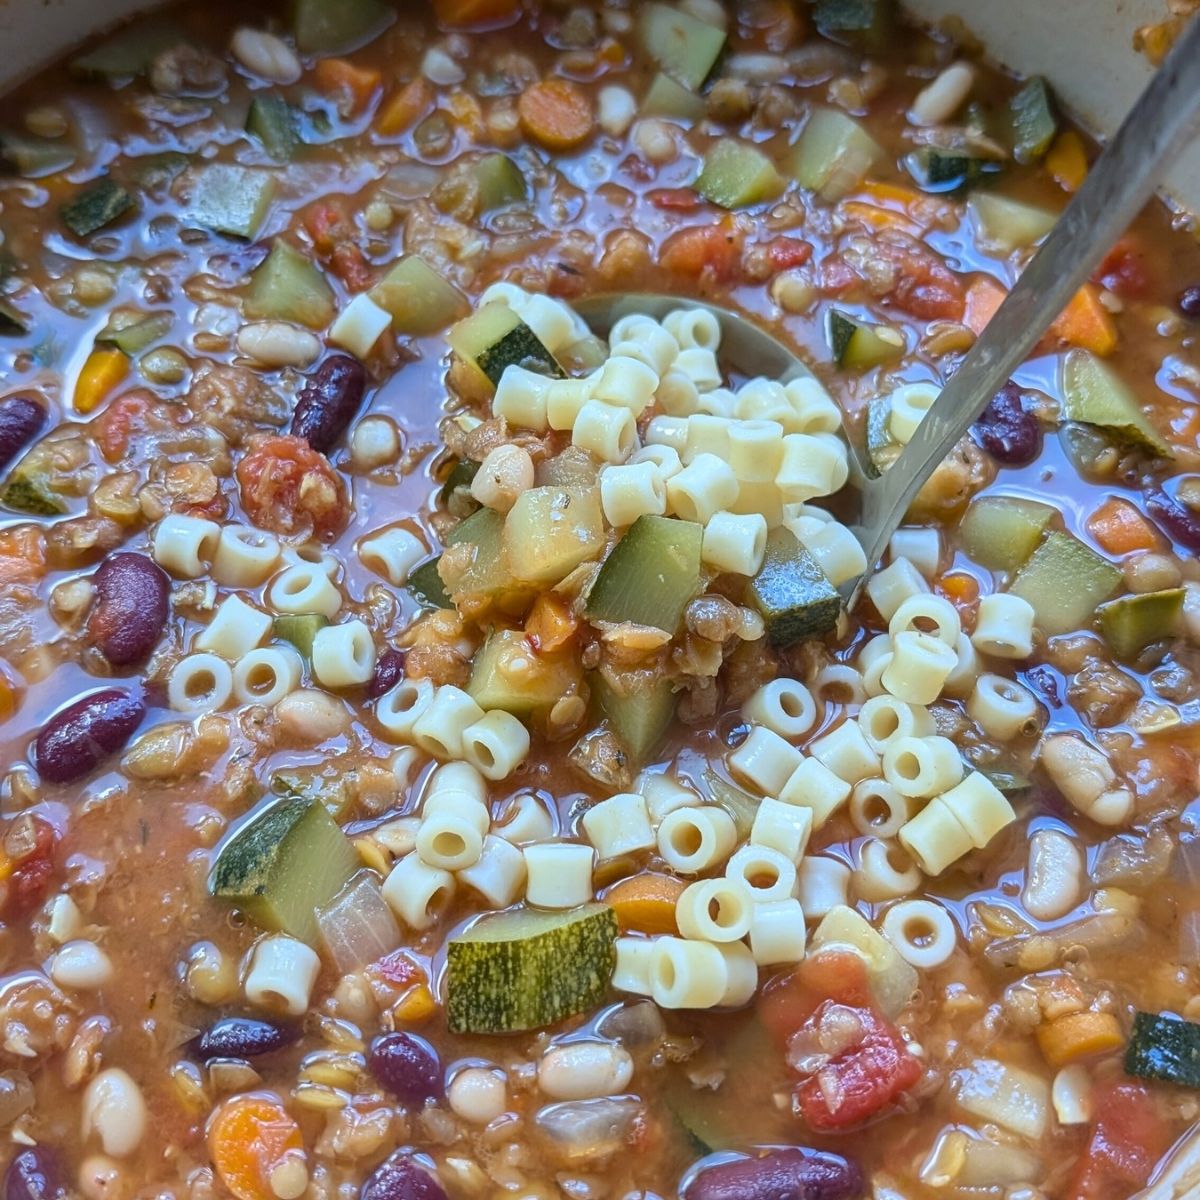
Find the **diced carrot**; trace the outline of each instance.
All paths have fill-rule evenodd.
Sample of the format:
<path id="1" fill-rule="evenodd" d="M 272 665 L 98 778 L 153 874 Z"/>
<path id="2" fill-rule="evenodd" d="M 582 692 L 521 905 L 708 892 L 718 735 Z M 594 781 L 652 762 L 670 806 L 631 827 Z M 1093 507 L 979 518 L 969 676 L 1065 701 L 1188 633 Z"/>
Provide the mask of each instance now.
<path id="1" fill-rule="evenodd" d="M 1080 136 L 1075 130 L 1066 130 L 1057 137 L 1047 153 L 1044 162 L 1045 168 L 1054 180 L 1068 193 L 1073 193 L 1079 189 L 1087 175 L 1088 165 L 1084 145 Z"/>
<path id="2" fill-rule="evenodd" d="M 475 142 L 483 139 L 486 129 L 483 111 L 478 101 L 466 91 L 460 89 L 451 93 L 446 102 L 446 110 L 451 120 Z"/>
<path id="3" fill-rule="evenodd" d="M 1112 354 L 1117 347 L 1118 337 L 1116 326 L 1112 316 L 1101 302 L 1099 290 L 1093 284 L 1086 284 L 1075 295 L 1067 307 L 1051 326 L 1051 334 L 1071 346 L 1083 348 L 1103 357 Z"/>
<path id="4" fill-rule="evenodd" d="M 437 1001 L 428 985 L 420 982 L 405 992 L 392 1008 L 392 1015 L 394 1019 L 408 1025 L 417 1025 L 425 1023 L 437 1012 Z"/>
<path id="5" fill-rule="evenodd" d="M 1035 1031 L 1036 1040 L 1043 1055 L 1049 1065 L 1058 1068 L 1079 1060 L 1117 1049 L 1125 1042 L 1120 1024 L 1113 1014 L 1104 1012 L 1084 1011 L 1062 1016 L 1051 1022 L 1039 1025 Z"/>
<path id="6" fill-rule="evenodd" d="M 846 201 L 842 206 L 842 213 L 847 218 L 875 229 L 895 228 L 914 236 L 919 235 L 921 227 L 910 219 L 902 212 L 858 201 Z"/>
<path id="7" fill-rule="evenodd" d="M 1007 296 L 1007 289 L 989 276 L 979 276 L 968 288 L 963 323 L 978 336 L 982 335 L 983 331 Z"/>
<path id="8" fill-rule="evenodd" d="M 13 683 L 7 676 L 0 674 L 0 721 L 6 720 L 16 712 L 19 701 L 19 695 Z M 0 880 L 4 880 L 11 871 L 11 862 L 6 854 L 0 851 Z"/>
<path id="9" fill-rule="evenodd" d="M 518 101 L 518 113 L 522 128 L 528 137 L 551 150 L 566 151 L 578 146 L 591 136 L 594 128 L 594 119 L 591 104 L 586 95 L 574 84 L 562 79 L 549 79 L 532 84 L 524 90 Z"/>
<path id="10" fill-rule="evenodd" d="M 565 601 L 551 593 L 541 593 L 535 601 L 526 620 L 525 627 L 526 637 L 535 650 L 541 653 L 551 653 L 564 647 L 572 640 L 580 624 Z"/>
<path id="11" fill-rule="evenodd" d="M 1115 557 L 1141 550 L 1151 550 L 1161 548 L 1162 541 L 1154 528 L 1132 503 L 1120 498 L 1112 497 L 1103 502 L 1087 520 L 1088 532 L 1105 552 Z"/>
<path id="12" fill-rule="evenodd" d="M 615 910 L 621 930 L 653 934 L 673 934 L 677 932 L 675 912 L 677 902 L 686 885 L 677 878 L 652 872 L 644 872 L 615 883 L 602 897 L 603 902 Z"/>
<path id="13" fill-rule="evenodd" d="M 357 116 L 369 105 L 382 82 L 382 75 L 378 69 L 361 67 L 345 58 L 326 58 L 319 61 L 314 70 L 314 80 L 318 89 L 327 95 L 336 97 L 340 111 L 346 116 Z"/>
<path id="14" fill-rule="evenodd" d="M 0 584 L 35 583 L 46 574 L 45 536 L 39 527 L 27 524 L 11 527 L 0 531 Z"/>
<path id="15" fill-rule="evenodd" d="M 208 1128 L 208 1146 L 213 1165 L 222 1184 L 239 1200 L 276 1200 L 278 1194 L 302 1194 L 307 1178 L 303 1139 L 298 1125 L 277 1098 L 264 1094 L 244 1094 L 228 1100 L 216 1110 Z M 296 1186 L 296 1190 L 284 1189 L 284 1183 Z"/>
<path id="16" fill-rule="evenodd" d="M 113 347 L 98 347 L 92 351 L 82 368 L 76 382 L 73 399 L 75 410 L 83 415 L 94 411 L 128 375 L 130 368 L 129 358 L 121 351 Z"/>
<path id="17" fill-rule="evenodd" d="M 686 211 L 693 211 L 700 207 L 702 202 L 697 192 L 692 188 L 673 187 L 653 189 L 646 193 L 646 199 L 657 208 L 665 210 Z"/>
<path id="18" fill-rule="evenodd" d="M 941 577 L 936 584 L 936 589 L 961 612 L 972 610 L 979 600 L 979 585 L 976 579 L 966 572 L 952 572 Z"/>
<path id="19" fill-rule="evenodd" d="M 1111 249 L 1092 276 L 1093 283 L 1112 292 L 1125 299 L 1143 299 L 1150 293 L 1152 284 L 1145 249 L 1137 237 L 1132 234 L 1125 234 Z"/>
<path id="20" fill-rule="evenodd" d="M 711 225 L 688 227 L 670 236 L 663 246 L 660 257 L 661 266 L 671 273 L 696 279 L 707 270 L 718 281 L 729 281 L 736 269 L 741 255 L 741 238 L 737 230 L 726 221 Z"/>
<path id="21" fill-rule="evenodd" d="M 486 26 L 495 27 L 515 20 L 521 10 L 520 0 L 435 0 L 434 7 L 438 22 L 447 28 L 460 29 Z"/>
<path id="22" fill-rule="evenodd" d="M 892 182 L 866 180 L 860 185 L 859 192 L 867 196 L 878 205 L 906 210 L 918 203 L 929 199 L 925 194 L 905 185 Z"/>
<path id="23" fill-rule="evenodd" d="M 382 106 L 375 123 L 377 131 L 386 136 L 395 136 L 406 131 L 431 110 L 436 101 L 436 93 L 432 84 L 423 76 L 419 76 L 399 90 Z"/>
<path id="24" fill-rule="evenodd" d="M 372 278 L 370 266 L 359 246 L 351 242 L 344 242 L 337 246 L 330 257 L 330 269 L 338 276 L 350 291 L 355 293 L 365 290 Z"/>

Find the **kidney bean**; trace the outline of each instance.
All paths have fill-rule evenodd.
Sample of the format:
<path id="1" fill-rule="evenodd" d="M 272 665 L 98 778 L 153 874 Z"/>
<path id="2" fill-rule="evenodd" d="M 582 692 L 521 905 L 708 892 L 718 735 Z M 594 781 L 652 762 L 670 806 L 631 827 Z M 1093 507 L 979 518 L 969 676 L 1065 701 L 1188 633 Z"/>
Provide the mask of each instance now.
<path id="1" fill-rule="evenodd" d="M 856 1164 L 838 1155 L 804 1148 L 774 1151 L 760 1158 L 749 1158 L 723 1162 L 702 1171 L 695 1177 L 684 1194 L 685 1200 L 854 1200 L 861 1195 L 863 1187 L 861 1172 Z"/>
<path id="2" fill-rule="evenodd" d="M 56 1158 L 45 1146 L 23 1148 L 12 1160 L 4 1177 L 4 1200 L 53 1200 L 66 1194 L 61 1182 L 61 1175 Z"/>
<path id="3" fill-rule="evenodd" d="M 424 1040 L 402 1032 L 397 1032 L 378 1037 L 371 1046 L 367 1062 L 371 1072 L 382 1086 L 406 1103 L 417 1104 L 440 1099 L 444 1093 L 443 1074 L 439 1058 L 431 1046 Z"/>
<path id="4" fill-rule="evenodd" d="M 374 699 L 384 695 L 397 685 L 403 677 L 406 655 L 403 651 L 390 647 L 378 658 L 372 679 L 367 690 L 368 697 Z"/>
<path id="5" fill-rule="evenodd" d="M 167 623 L 170 587 L 168 575 L 147 556 L 129 551 L 109 556 L 93 576 L 95 600 L 87 622 L 87 635 L 114 667 L 121 667 L 140 663 L 148 657 L 163 634 Z"/>
<path id="6" fill-rule="evenodd" d="M 399 1154 L 380 1165 L 368 1178 L 360 1191 L 360 1200 L 446 1200 L 446 1194 L 440 1185 L 425 1168 L 408 1156 Z"/>
<path id="7" fill-rule="evenodd" d="M 1010 382 L 994 397 L 971 429 L 977 441 L 997 462 L 1007 466 L 1022 466 L 1032 462 L 1040 452 L 1042 441 L 1042 429 L 1036 417 L 1023 408 L 1019 387 Z"/>
<path id="8" fill-rule="evenodd" d="M 232 1017 L 219 1020 L 198 1036 L 193 1044 L 200 1058 L 252 1058 L 279 1050 L 293 1044 L 299 1038 L 299 1031 L 294 1027 L 261 1020 L 241 1017 Z"/>
<path id="9" fill-rule="evenodd" d="M 27 395 L 16 394 L 0 399 L 0 469 L 5 468 L 39 433 L 46 421 L 46 412 L 44 406 Z"/>
<path id="10" fill-rule="evenodd" d="M 366 383 L 366 371 L 361 363 L 348 355 L 335 355 L 326 359 L 309 378 L 296 403 L 290 432 L 295 436 L 304 438 L 314 450 L 325 453 L 333 447 L 361 405 Z"/>
<path id="11" fill-rule="evenodd" d="M 1149 514 L 1171 539 L 1193 552 L 1200 552 L 1200 514 L 1187 507 L 1158 486 L 1146 490 L 1146 507 Z"/>
<path id="12" fill-rule="evenodd" d="M 1188 287 L 1179 295 L 1178 306 L 1181 312 L 1186 316 L 1195 318 L 1200 316 L 1200 283 Z"/>
<path id="13" fill-rule="evenodd" d="M 55 783 L 68 783 L 83 777 L 108 757 L 122 749 L 145 715 L 144 701 L 125 690 L 113 688 L 95 692 L 81 698 L 53 716 L 42 729 L 35 742 L 34 753 L 35 764 L 43 779 Z"/>

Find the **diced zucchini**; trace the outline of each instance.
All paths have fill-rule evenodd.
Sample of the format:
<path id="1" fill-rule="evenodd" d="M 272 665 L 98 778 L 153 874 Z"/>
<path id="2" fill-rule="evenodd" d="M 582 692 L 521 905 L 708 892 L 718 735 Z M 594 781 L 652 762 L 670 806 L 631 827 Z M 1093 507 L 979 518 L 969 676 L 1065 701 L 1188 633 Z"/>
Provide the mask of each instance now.
<path id="1" fill-rule="evenodd" d="M 918 974 L 899 954 L 889 941 L 881 935 L 854 909 L 844 906 L 836 906 L 824 917 L 812 936 L 810 957 L 824 950 L 848 950 L 860 957 L 866 965 L 869 983 L 875 998 L 886 1015 L 893 1018 L 908 1004 L 918 984 Z"/>
<path id="2" fill-rule="evenodd" d="M 636 520 L 606 558 L 588 595 L 586 613 L 589 620 L 617 624 L 625 622 L 659 628 L 673 635 L 679 627 L 687 604 L 700 589 L 702 528 L 699 524 L 659 516 L 645 515 Z"/>
<path id="3" fill-rule="evenodd" d="M 574 654 L 546 654 L 536 652 L 522 632 L 515 630 L 494 630 L 474 658 L 468 692 L 486 712 L 498 708 L 522 719 L 548 712 L 560 699 L 579 690 L 581 670 Z"/>
<path id="4" fill-rule="evenodd" d="M 1182 612 L 1185 592 L 1181 587 L 1154 592 L 1124 596 L 1102 606 L 1099 611 L 1101 633 L 1117 659 L 1134 660 L 1140 652 L 1152 643 L 1172 637 L 1177 630 Z"/>
<path id="5" fill-rule="evenodd" d="M 683 11 L 661 3 L 642 3 L 638 10 L 638 32 L 643 50 L 670 76 L 689 89 L 697 92 L 707 79 L 725 44 L 726 37 L 723 31 Z"/>
<path id="6" fill-rule="evenodd" d="M 333 291 L 322 272 L 312 261 L 286 241 L 280 239 L 275 241 L 268 256 L 252 274 L 244 305 L 245 314 L 252 319 L 276 319 L 293 321 L 314 329 L 324 328 L 333 318 L 335 311 L 335 299 Z"/>
<path id="7" fill-rule="evenodd" d="M 265 219 L 275 192 L 275 177 L 267 171 L 233 165 L 213 164 L 198 170 L 188 214 L 190 220 L 219 232 L 247 240 L 254 240 Z"/>
<path id="8" fill-rule="evenodd" d="M 747 586 L 746 599 L 764 618 L 768 638 L 776 647 L 786 647 L 804 639 L 821 636 L 835 628 L 841 609 L 841 597 L 813 557 L 788 529 L 780 527 L 769 533 L 763 566 Z"/>
<path id="9" fill-rule="evenodd" d="M 422 606 L 427 608 L 454 609 L 454 603 L 447 594 L 438 569 L 440 556 L 427 561 L 410 572 L 407 585 L 408 590 Z"/>
<path id="10" fill-rule="evenodd" d="M 31 323 L 27 317 L 9 301 L 0 295 L 0 334 L 23 334 L 28 333 L 31 327 Z"/>
<path id="11" fill-rule="evenodd" d="M 571 489 L 556 487 L 535 487 L 519 495 L 504 522 L 504 541 L 509 563 L 516 578 L 530 583 L 554 585 L 582 563 L 595 557 L 605 544 L 604 525 L 598 489 Z"/>
<path id="12" fill-rule="evenodd" d="M 263 928 L 283 931 L 313 946 L 319 944 L 316 910 L 330 903 L 360 867 L 358 854 L 321 802 L 305 797 L 283 797 L 258 811 L 237 827 L 220 849 L 208 879 L 210 895 L 233 904 Z"/>
<path id="13" fill-rule="evenodd" d="M 896 460 L 904 448 L 893 436 L 890 425 L 892 409 L 890 395 L 885 394 L 873 398 L 868 405 L 866 428 L 866 443 L 868 458 L 878 475 L 888 469 Z"/>
<path id="14" fill-rule="evenodd" d="M 66 512 L 68 507 L 64 499 L 50 488 L 48 476 L 42 472 L 18 467 L 9 477 L 0 496 L 0 500 L 5 507 L 26 514 L 44 516 L 60 515 Z"/>
<path id="15" fill-rule="evenodd" d="M 490 303 L 450 329 L 448 340 L 451 347 L 461 358 L 475 365 L 494 388 L 509 365 L 517 365 L 534 372 L 554 378 L 562 378 L 566 375 L 551 353 L 531 330 L 505 303 Z"/>
<path id="16" fill-rule="evenodd" d="M 1194 1089 L 1200 1088 L 1200 1024 L 1165 1014 L 1136 1012 L 1124 1062 L 1125 1073 L 1133 1077 L 1170 1083 Z"/>
<path id="17" fill-rule="evenodd" d="M 393 327 L 397 332 L 413 336 L 423 336 L 444 330 L 470 311 L 469 301 L 461 291 L 430 266 L 418 255 L 409 255 L 400 259 L 369 292 L 371 299 L 392 316 Z"/>
<path id="18" fill-rule="evenodd" d="M 903 337 L 889 326 L 871 326 L 835 309 L 829 311 L 829 340 L 833 359 L 841 368 L 862 371 L 901 358 L 905 349 Z"/>
<path id="19" fill-rule="evenodd" d="M 641 767 L 662 741 L 676 712 L 676 697 L 671 681 L 658 669 L 621 672 L 602 670 L 591 675 L 593 691 L 601 710 L 631 761 L 631 765 L 636 769 Z"/>
<path id="20" fill-rule="evenodd" d="M 656 74 L 640 106 L 640 114 L 644 116 L 679 120 L 691 123 L 704 117 L 706 110 L 705 100 L 695 92 L 684 86 L 665 72 L 661 71 Z"/>
<path id="21" fill-rule="evenodd" d="M 323 614 L 285 614 L 274 617 L 273 632 L 276 637 L 291 644 L 300 654 L 307 663 L 311 662 L 313 642 L 318 632 L 329 626 L 330 622 Z"/>
<path id="22" fill-rule="evenodd" d="M 479 205 L 478 212 L 482 214 L 527 200 L 528 192 L 525 177 L 519 166 L 504 153 L 495 152 L 482 155 L 473 165 L 472 170 L 479 187 Z"/>
<path id="23" fill-rule="evenodd" d="M 84 238 L 112 224 L 133 207 L 135 203 L 133 195 L 112 179 L 104 178 L 81 192 L 59 210 L 62 223 L 77 237 Z"/>
<path id="24" fill-rule="evenodd" d="M 447 1023 L 452 1033 L 508 1033 L 542 1028 L 598 1007 L 607 994 L 616 962 L 615 941 L 619 930 L 615 911 L 604 904 L 588 904 L 568 911 L 548 911 L 525 908 L 487 915 L 448 942 L 445 987 Z"/>
<path id="25" fill-rule="evenodd" d="M 1001 162 L 973 154 L 961 149 L 923 146 L 906 157 L 905 164 L 916 183 L 926 191 L 941 193 L 954 191 L 977 182 L 986 176 L 998 172 L 1001 168 Z"/>
<path id="26" fill-rule="evenodd" d="M 977 192 L 971 196 L 968 205 L 973 213 L 982 241 L 1005 253 L 1036 243 L 1048 234 L 1058 219 L 1056 212 L 988 192 Z"/>
<path id="27" fill-rule="evenodd" d="M 1115 373 L 1090 352 L 1075 348 L 1067 354 L 1063 368 L 1063 415 L 1065 419 L 1100 427 L 1120 442 L 1133 445 L 1163 457 L 1171 457 L 1170 449 L 1144 414 L 1133 393 Z"/>
<path id="28" fill-rule="evenodd" d="M 1033 501 L 1009 496 L 983 496 L 973 501 L 962 519 L 960 530 L 963 551 L 975 562 L 993 571 L 1013 572 L 1022 567 L 1033 553 L 1054 514 L 1052 507 Z"/>
<path id="29" fill-rule="evenodd" d="M 341 54 L 355 49 L 377 36 L 395 17 L 394 9 L 380 0 L 295 0 L 293 29 L 297 47 L 302 54 Z"/>
<path id="30" fill-rule="evenodd" d="M 265 150 L 272 158 L 282 162 L 291 160 L 299 144 L 299 135 L 295 113 L 289 103 L 281 96 L 270 93 L 257 93 L 251 101 L 246 122 L 246 130 L 260 142 Z"/>
<path id="31" fill-rule="evenodd" d="M 1014 156 L 1020 164 L 1036 163 L 1045 155 L 1057 132 L 1058 125 L 1049 88 L 1045 80 L 1037 75 L 1029 79 L 1010 100 L 1010 113 L 1013 135 Z"/>
<path id="32" fill-rule="evenodd" d="M 168 20 L 140 17 L 115 34 L 71 61 L 70 68 L 75 75 L 112 81 L 124 80 L 147 73 L 155 57 L 187 40 L 179 26 Z"/>
<path id="33" fill-rule="evenodd" d="M 343 771 L 330 772 L 328 767 L 301 767 L 275 773 L 271 779 L 271 790 L 274 795 L 320 802 L 337 822 L 346 818 L 355 800 L 354 773 Z"/>
<path id="34" fill-rule="evenodd" d="M 701 172 L 694 185 L 695 189 L 713 203 L 727 209 L 736 209 L 776 199 L 784 189 L 784 180 L 768 157 L 754 146 L 733 138 L 722 138 L 706 154 Z"/>
<path id="35" fill-rule="evenodd" d="M 174 314 L 164 312 L 140 316 L 136 314 L 126 314 L 130 319 L 126 321 L 113 317 L 95 339 L 98 344 L 114 346 L 130 357 L 134 357 L 165 336 L 174 326 Z"/>
<path id="36" fill-rule="evenodd" d="M 1122 580 L 1122 571 L 1072 536 L 1058 531 L 1050 531 L 1028 561 L 1019 571 L 1009 590 L 1033 605 L 1039 629 L 1051 636 L 1079 630 L 1089 626 L 1098 606 L 1110 597 Z"/>
<path id="37" fill-rule="evenodd" d="M 818 0 L 812 10 L 813 21 L 818 31 L 829 39 L 846 43 L 866 51 L 879 51 L 887 46 L 894 24 L 894 6 L 892 0 Z"/>
<path id="38" fill-rule="evenodd" d="M 75 151 L 68 142 L 9 133 L 0 133 L 0 174 L 13 173 L 26 178 L 39 178 L 54 174 L 69 167 L 76 159 Z"/>
<path id="39" fill-rule="evenodd" d="M 448 533 L 445 539 L 447 545 L 469 544 L 475 548 L 471 563 L 451 580 L 441 576 L 447 595 L 461 606 L 510 606 L 529 593 L 529 588 L 515 577 L 509 562 L 504 539 L 504 517 L 490 508 L 481 508 Z"/>
<path id="40" fill-rule="evenodd" d="M 837 110 L 817 107 L 813 110 L 784 168 L 800 185 L 827 202 L 835 202 L 856 188 L 883 156 L 883 150 L 859 122 Z"/>
<path id="41" fill-rule="evenodd" d="M 470 496 L 470 487 L 479 469 L 479 463 L 466 459 L 456 461 L 438 494 L 439 502 L 444 506 L 449 507 L 454 503 Z M 472 506 L 478 503 L 472 500 Z"/>

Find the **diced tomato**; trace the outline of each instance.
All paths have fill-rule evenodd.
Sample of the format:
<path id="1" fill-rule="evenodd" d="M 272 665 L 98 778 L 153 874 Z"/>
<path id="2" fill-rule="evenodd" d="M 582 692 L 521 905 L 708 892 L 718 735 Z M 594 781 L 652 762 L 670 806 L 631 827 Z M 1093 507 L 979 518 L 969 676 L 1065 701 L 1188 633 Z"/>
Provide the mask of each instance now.
<path id="1" fill-rule="evenodd" d="M 718 224 L 685 228 L 668 238 L 662 249 L 660 263 L 670 273 L 697 279 L 703 274 L 710 274 L 716 281 L 728 281 L 735 273 L 740 257 L 742 237 L 739 231 L 728 222 L 723 221 Z"/>
<path id="2" fill-rule="evenodd" d="M 118 398 L 107 407 L 99 419 L 96 429 L 97 442 L 106 460 L 110 462 L 118 461 L 126 453 L 132 433 L 142 425 L 152 399 L 149 393 L 140 390 L 127 393 Z"/>
<path id="3" fill-rule="evenodd" d="M 829 1000 L 855 1007 L 871 1004 L 871 996 L 865 965 L 859 956 L 850 952 L 828 951 L 811 956 L 792 972 L 773 978 L 760 993 L 758 1007 L 759 1019 L 782 1045 L 807 1022 L 822 1003 Z"/>
<path id="4" fill-rule="evenodd" d="M 839 296 L 851 290 L 862 283 L 861 278 L 841 256 L 834 254 L 823 259 L 820 264 L 820 281 L 822 290 L 831 295 Z"/>
<path id="5" fill-rule="evenodd" d="M 690 188 L 660 188 L 649 191 L 645 196 L 655 207 L 665 210 L 692 211 L 700 207 L 702 201 L 697 192 Z"/>
<path id="6" fill-rule="evenodd" d="M 1099 1085 L 1093 1092 L 1093 1110 L 1098 1116 L 1087 1146 L 1080 1158 L 1066 1200 L 1121 1200 L 1146 1184 L 1156 1164 L 1170 1145 L 1172 1134 L 1158 1111 L 1148 1087 L 1132 1082 L 1118 1082 Z"/>
<path id="7" fill-rule="evenodd" d="M 262 529 L 285 535 L 308 530 L 320 537 L 329 537 L 343 529 L 350 513 L 344 483 L 323 455 L 313 450 L 303 438 L 287 435 L 265 435 L 253 439 L 249 450 L 235 468 L 243 508 L 252 522 Z"/>
<path id="8" fill-rule="evenodd" d="M 426 974 L 420 964 L 402 950 L 395 950 L 372 964 L 371 970 L 397 989 L 403 989 L 426 980 Z"/>
<path id="9" fill-rule="evenodd" d="M 1126 236 L 1118 241 L 1101 263 L 1093 278 L 1101 286 L 1125 299 L 1144 299 L 1150 288 L 1150 274 L 1140 247 L 1132 236 Z"/>
<path id="10" fill-rule="evenodd" d="M 322 201 L 310 207 L 304 215 L 304 223 L 312 239 L 314 248 L 322 255 L 331 253 L 337 243 L 348 231 L 344 215 L 339 207 L 328 201 Z"/>
<path id="11" fill-rule="evenodd" d="M 372 280 L 370 267 L 361 249 L 353 242 L 343 242 L 335 248 L 330 258 L 331 268 L 351 292 L 359 292 L 365 290 Z"/>
<path id="12" fill-rule="evenodd" d="M 890 262 L 898 276 L 890 296 L 892 304 L 911 315 L 920 318 L 961 320 L 965 309 L 966 293 L 962 279 L 948 268 L 936 253 L 910 237 L 895 232 L 888 236 L 877 237 L 873 245 L 874 255 Z"/>
<path id="13" fill-rule="evenodd" d="M 53 856 L 57 840 L 54 829 L 48 822 L 36 817 L 30 817 L 33 828 L 33 846 L 15 862 L 8 877 L 8 885 L 6 909 L 10 913 L 27 913 L 40 904 L 46 893 L 54 869 Z"/>
<path id="14" fill-rule="evenodd" d="M 767 244 L 768 257 L 772 267 L 777 273 L 801 266 L 808 262 L 814 249 L 810 243 L 801 239 L 784 236 L 778 236 Z"/>

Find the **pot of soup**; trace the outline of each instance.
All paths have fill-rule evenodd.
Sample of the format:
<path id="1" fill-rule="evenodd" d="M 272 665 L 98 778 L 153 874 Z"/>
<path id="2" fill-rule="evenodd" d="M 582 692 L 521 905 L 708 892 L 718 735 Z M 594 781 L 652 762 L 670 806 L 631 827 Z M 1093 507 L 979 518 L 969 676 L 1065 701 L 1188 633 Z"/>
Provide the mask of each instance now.
<path id="1" fill-rule="evenodd" d="M 0 132 L 0 1030 L 0 1120 L 8 1200 L 525 1198 L 1182 1200 L 1200 1188 L 1200 655 L 1200 260 L 1197 149 L 1187 146 L 1143 213 L 919 495 L 877 567 L 850 533 L 857 456 L 887 471 L 1061 212 L 1186 13 L 1078 3 L 955 13 L 937 0 L 586 2 L 315 0 L 237 6 L 184 2 L 147 12 L 130 3 L 0 7 L 6 101 Z M 800 356 L 783 377 L 724 353 L 722 309 L 752 320 Z M 585 300 L 633 296 L 612 328 L 588 326 Z M 837 588 L 870 567 L 862 599 L 846 612 Z M 678 302 L 639 310 L 644 292 Z"/>

